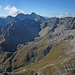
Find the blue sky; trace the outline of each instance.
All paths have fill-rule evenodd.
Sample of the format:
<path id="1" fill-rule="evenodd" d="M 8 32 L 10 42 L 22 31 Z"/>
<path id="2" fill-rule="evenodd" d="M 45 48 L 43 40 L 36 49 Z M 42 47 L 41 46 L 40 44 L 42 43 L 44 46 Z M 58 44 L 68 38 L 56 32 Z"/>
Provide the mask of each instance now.
<path id="1" fill-rule="evenodd" d="M 10 15 L 14 16 L 20 13 L 23 13 L 27 14 L 28 12 L 28 14 L 32 12 L 34 12 L 40 15 L 47 16 L 47 17 L 51 17 L 58 16 L 58 17 L 62 16 L 66 16 L 70 15 L 74 16 L 75 14 L 75 0 L 0 0 L 0 16 L 5 16 Z"/>

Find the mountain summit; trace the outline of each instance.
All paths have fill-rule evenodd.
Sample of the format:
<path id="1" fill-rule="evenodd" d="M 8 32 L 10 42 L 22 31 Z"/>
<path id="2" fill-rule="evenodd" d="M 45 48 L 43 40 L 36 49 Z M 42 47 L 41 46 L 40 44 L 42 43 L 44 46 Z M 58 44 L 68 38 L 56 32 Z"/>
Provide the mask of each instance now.
<path id="1" fill-rule="evenodd" d="M 33 12 L 30 14 L 25 14 L 27 15 L 23 14 L 22 13 L 17 15 L 16 18 L 20 18 L 18 19 L 23 20 L 26 18 L 30 18 L 29 19 L 37 21 L 41 20 L 45 20 L 45 18 L 41 16 L 36 14 Z"/>

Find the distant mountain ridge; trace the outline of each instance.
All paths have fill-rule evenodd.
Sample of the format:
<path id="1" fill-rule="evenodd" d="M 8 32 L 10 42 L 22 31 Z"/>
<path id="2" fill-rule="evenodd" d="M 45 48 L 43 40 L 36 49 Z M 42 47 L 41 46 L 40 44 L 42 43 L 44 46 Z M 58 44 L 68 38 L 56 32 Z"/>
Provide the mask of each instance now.
<path id="1" fill-rule="evenodd" d="M 41 16 L 36 14 L 33 12 L 30 14 L 25 14 L 27 15 L 23 14 L 22 13 L 17 15 L 16 18 L 20 18 L 18 19 L 23 20 L 26 18 L 30 18 L 29 19 L 37 21 L 41 20 L 45 20 L 45 18 Z"/>
<path id="2" fill-rule="evenodd" d="M 14 17 L 10 16 L 8 16 L 4 18 L 0 17 L 0 26 L 2 26 L 6 24 L 10 21 L 16 18 L 19 18 L 21 20 L 25 20 L 23 19 L 30 18 L 28 19 L 37 21 L 41 20 L 45 20 L 46 18 L 36 14 L 33 12 L 30 14 L 26 14 L 26 15 L 22 13 L 21 13 Z"/>

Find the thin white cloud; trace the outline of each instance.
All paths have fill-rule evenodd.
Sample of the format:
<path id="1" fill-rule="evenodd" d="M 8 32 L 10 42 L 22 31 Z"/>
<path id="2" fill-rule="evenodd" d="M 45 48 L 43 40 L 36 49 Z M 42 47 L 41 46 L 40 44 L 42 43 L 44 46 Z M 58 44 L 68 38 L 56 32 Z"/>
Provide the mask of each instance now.
<path id="1" fill-rule="evenodd" d="M 67 17 L 75 17 L 75 14 L 71 13 L 63 12 L 65 13 L 49 13 L 50 17 L 56 17 L 60 18 Z"/>
<path id="2" fill-rule="evenodd" d="M 5 11 L 7 11 L 8 15 L 9 15 L 15 16 L 20 13 L 24 13 L 24 11 L 19 9 L 14 6 L 11 6 L 9 5 L 5 7 Z"/>
<path id="3" fill-rule="evenodd" d="M 0 12 L 2 7 L 3 6 L 0 6 Z"/>
<path id="4" fill-rule="evenodd" d="M 65 13 L 61 13 L 63 14 L 58 14 L 55 16 L 60 18 L 63 17 L 75 17 L 75 14 Z"/>

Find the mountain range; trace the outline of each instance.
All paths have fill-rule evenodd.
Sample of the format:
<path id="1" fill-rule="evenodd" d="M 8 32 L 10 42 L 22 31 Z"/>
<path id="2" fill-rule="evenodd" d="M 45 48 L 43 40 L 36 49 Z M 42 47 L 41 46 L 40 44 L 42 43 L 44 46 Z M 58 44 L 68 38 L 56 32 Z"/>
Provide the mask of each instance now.
<path id="1" fill-rule="evenodd" d="M 26 15 L 21 13 L 14 17 L 10 16 L 8 16 L 5 18 L 0 18 L 0 69 L 1 73 L 7 73 L 8 75 L 12 74 L 10 75 L 74 75 L 75 73 L 75 45 L 74 47 L 75 41 L 75 17 L 71 17 L 57 18 L 58 17 L 50 18 L 46 18 L 42 16 L 38 15 L 33 12 L 30 14 L 26 14 Z"/>

